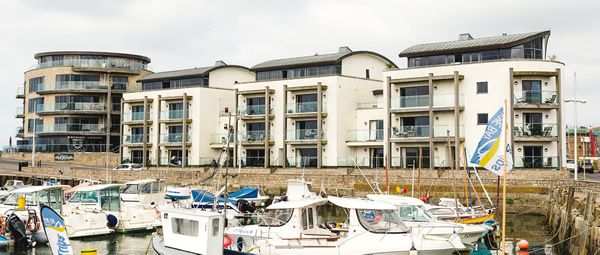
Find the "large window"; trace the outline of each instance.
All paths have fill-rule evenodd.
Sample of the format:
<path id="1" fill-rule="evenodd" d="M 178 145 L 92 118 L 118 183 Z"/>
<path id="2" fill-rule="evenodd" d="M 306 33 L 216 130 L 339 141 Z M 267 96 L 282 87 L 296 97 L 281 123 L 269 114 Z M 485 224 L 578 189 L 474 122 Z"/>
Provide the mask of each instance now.
<path id="1" fill-rule="evenodd" d="M 204 75 L 206 76 L 185 79 L 171 80 L 160 81 L 152 82 L 144 82 L 142 85 L 142 90 L 155 90 L 172 88 L 191 87 L 195 87 L 200 86 L 209 87 L 209 75 Z"/>
<path id="2" fill-rule="evenodd" d="M 29 80 L 29 92 L 35 92 L 41 89 L 41 86 L 43 86 L 45 77 L 41 76 L 43 77 L 38 77 L 30 79 Z"/>
<path id="3" fill-rule="evenodd" d="M 337 64 L 335 65 L 329 65 L 308 67 L 302 68 L 288 69 L 278 70 L 264 71 L 260 71 L 256 73 L 256 80 L 271 80 L 282 79 L 297 78 L 302 77 L 323 75 L 340 74 L 341 72 L 341 65 Z"/>
<path id="4" fill-rule="evenodd" d="M 36 131 L 36 132 L 40 132 L 43 131 L 43 119 L 35 119 Z M 34 119 L 28 119 L 28 131 L 29 133 L 33 133 L 33 127 Z"/>
<path id="5" fill-rule="evenodd" d="M 488 82 L 477 82 L 477 94 L 487 94 L 488 92 Z"/>
<path id="6" fill-rule="evenodd" d="M 488 121 L 488 114 L 486 113 L 478 113 L 477 116 L 477 124 L 480 125 L 486 125 Z"/>
<path id="7" fill-rule="evenodd" d="M 199 225 L 198 221 L 180 218 L 171 217 L 172 230 L 174 234 L 176 234 L 195 237 L 198 236 Z"/>
<path id="8" fill-rule="evenodd" d="M 112 85 L 111 89 L 121 90 L 125 90 L 127 89 L 128 77 L 124 76 L 113 76 Z"/>
<path id="9" fill-rule="evenodd" d="M 75 81 L 80 82 L 99 82 L 100 80 L 100 76 L 98 75 L 86 75 L 66 74 L 60 74 L 56 75 L 56 83 L 63 82 Z"/>
<path id="10" fill-rule="evenodd" d="M 33 98 L 28 100 L 28 112 L 30 113 L 37 112 L 36 108 L 38 109 L 42 109 L 44 103 L 44 99 L 43 97 L 39 97 L 37 98 Z"/>

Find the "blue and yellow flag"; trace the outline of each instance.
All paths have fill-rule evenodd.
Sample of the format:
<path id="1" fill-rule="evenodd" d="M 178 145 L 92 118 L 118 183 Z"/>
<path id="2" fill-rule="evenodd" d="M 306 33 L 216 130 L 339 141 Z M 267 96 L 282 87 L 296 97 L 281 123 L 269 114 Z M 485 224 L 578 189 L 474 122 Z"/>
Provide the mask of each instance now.
<path id="1" fill-rule="evenodd" d="M 509 144 L 505 144 L 505 132 L 504 128 L 508 129 L 508 127 L 504 121 L 504 109 L 502 106 L 488 122 L 487 126 L 481 139 L 478 144 L 473 156 L 471 162 L 487 169 L 495 173 L 500 176 L 504 176 L 504 150 L 506 150 L 507 160 L 507 171 L 511 170 L 513 165 L 511 148 Z"/>

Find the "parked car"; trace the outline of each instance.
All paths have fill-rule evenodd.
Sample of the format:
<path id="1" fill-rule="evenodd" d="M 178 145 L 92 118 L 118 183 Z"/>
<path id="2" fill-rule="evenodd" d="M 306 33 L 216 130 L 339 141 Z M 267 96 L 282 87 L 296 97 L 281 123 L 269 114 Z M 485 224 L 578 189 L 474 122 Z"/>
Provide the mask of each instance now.
<path id="1" fill-rule="evenodd" d="M 122 164 L 112 169 L 115 170 L 128 170 L 132 171 L 134 170 L 138 171 L 143 170 L 141 165 L 140 164 L 132 163 L 128 163 L 126 164 Z"/>
<path id="2" fill-rule="evenodd" d="M 594 172 L 593 163 L 592 164 L 591 160 L 585 160 L 585 164 L 584 166 L 584 161 L 579 161 L 578 164 L 578 172 L 582 172 L 584 169 L 586 173 L 592 173 Z"/>
<path id="3" fill-rule="evenodd" d="M 567 158 L 566 165 L 567 170 L 574 171 L 575 168 L 575 164 L 573 159 L 568 159 Z"/>

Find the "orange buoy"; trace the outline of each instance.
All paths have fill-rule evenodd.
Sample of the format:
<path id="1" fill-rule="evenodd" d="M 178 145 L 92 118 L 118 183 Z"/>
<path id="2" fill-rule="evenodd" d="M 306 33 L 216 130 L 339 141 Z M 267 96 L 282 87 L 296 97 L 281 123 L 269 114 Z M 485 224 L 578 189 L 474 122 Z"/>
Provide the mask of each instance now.
<path id="1" fill-rule="evenodd" d="M 229 246 L 230 244 L 231 246 L 232 240 L 230 238 L 226 236 L 225 238 L 224 236 L 224 246 L 225 248 Z"/>
<path id="2" fill-rule="evenodd" d="M 529 248 L 529 244 L 528 241 L 524 240 L 520 240 L 517 244 L 517 246 L 518 246 L 520 250 L 527 250 Z"/>

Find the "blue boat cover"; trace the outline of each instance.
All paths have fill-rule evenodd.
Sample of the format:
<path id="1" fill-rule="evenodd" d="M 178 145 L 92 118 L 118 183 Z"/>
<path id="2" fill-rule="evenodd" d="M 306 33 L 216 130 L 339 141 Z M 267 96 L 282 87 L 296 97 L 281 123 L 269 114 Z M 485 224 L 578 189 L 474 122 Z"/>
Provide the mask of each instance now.
<path id="1" fill-rule="evenodd" d="M 229 195 L 229 198 L 243 199 L 244 198 L 257 198 L 258 196 L 258 188 L 254 188 L 246 187 L 247 188 L 243 188 Z"/>
<path id="2" fill-rule="evenodd" d="M 214 194 L 210 193 L 205 190 L 192 190 L 192 197 L 196 203 L 213 203 L 214 199 Z M 237 200 L 232 199 L 228 199 L 228 202 L 233 204 L 237 206 Z M 218 203 L 222 203 L 225 201 L 223 197 L 219 197 L 218 202 Z"/>

